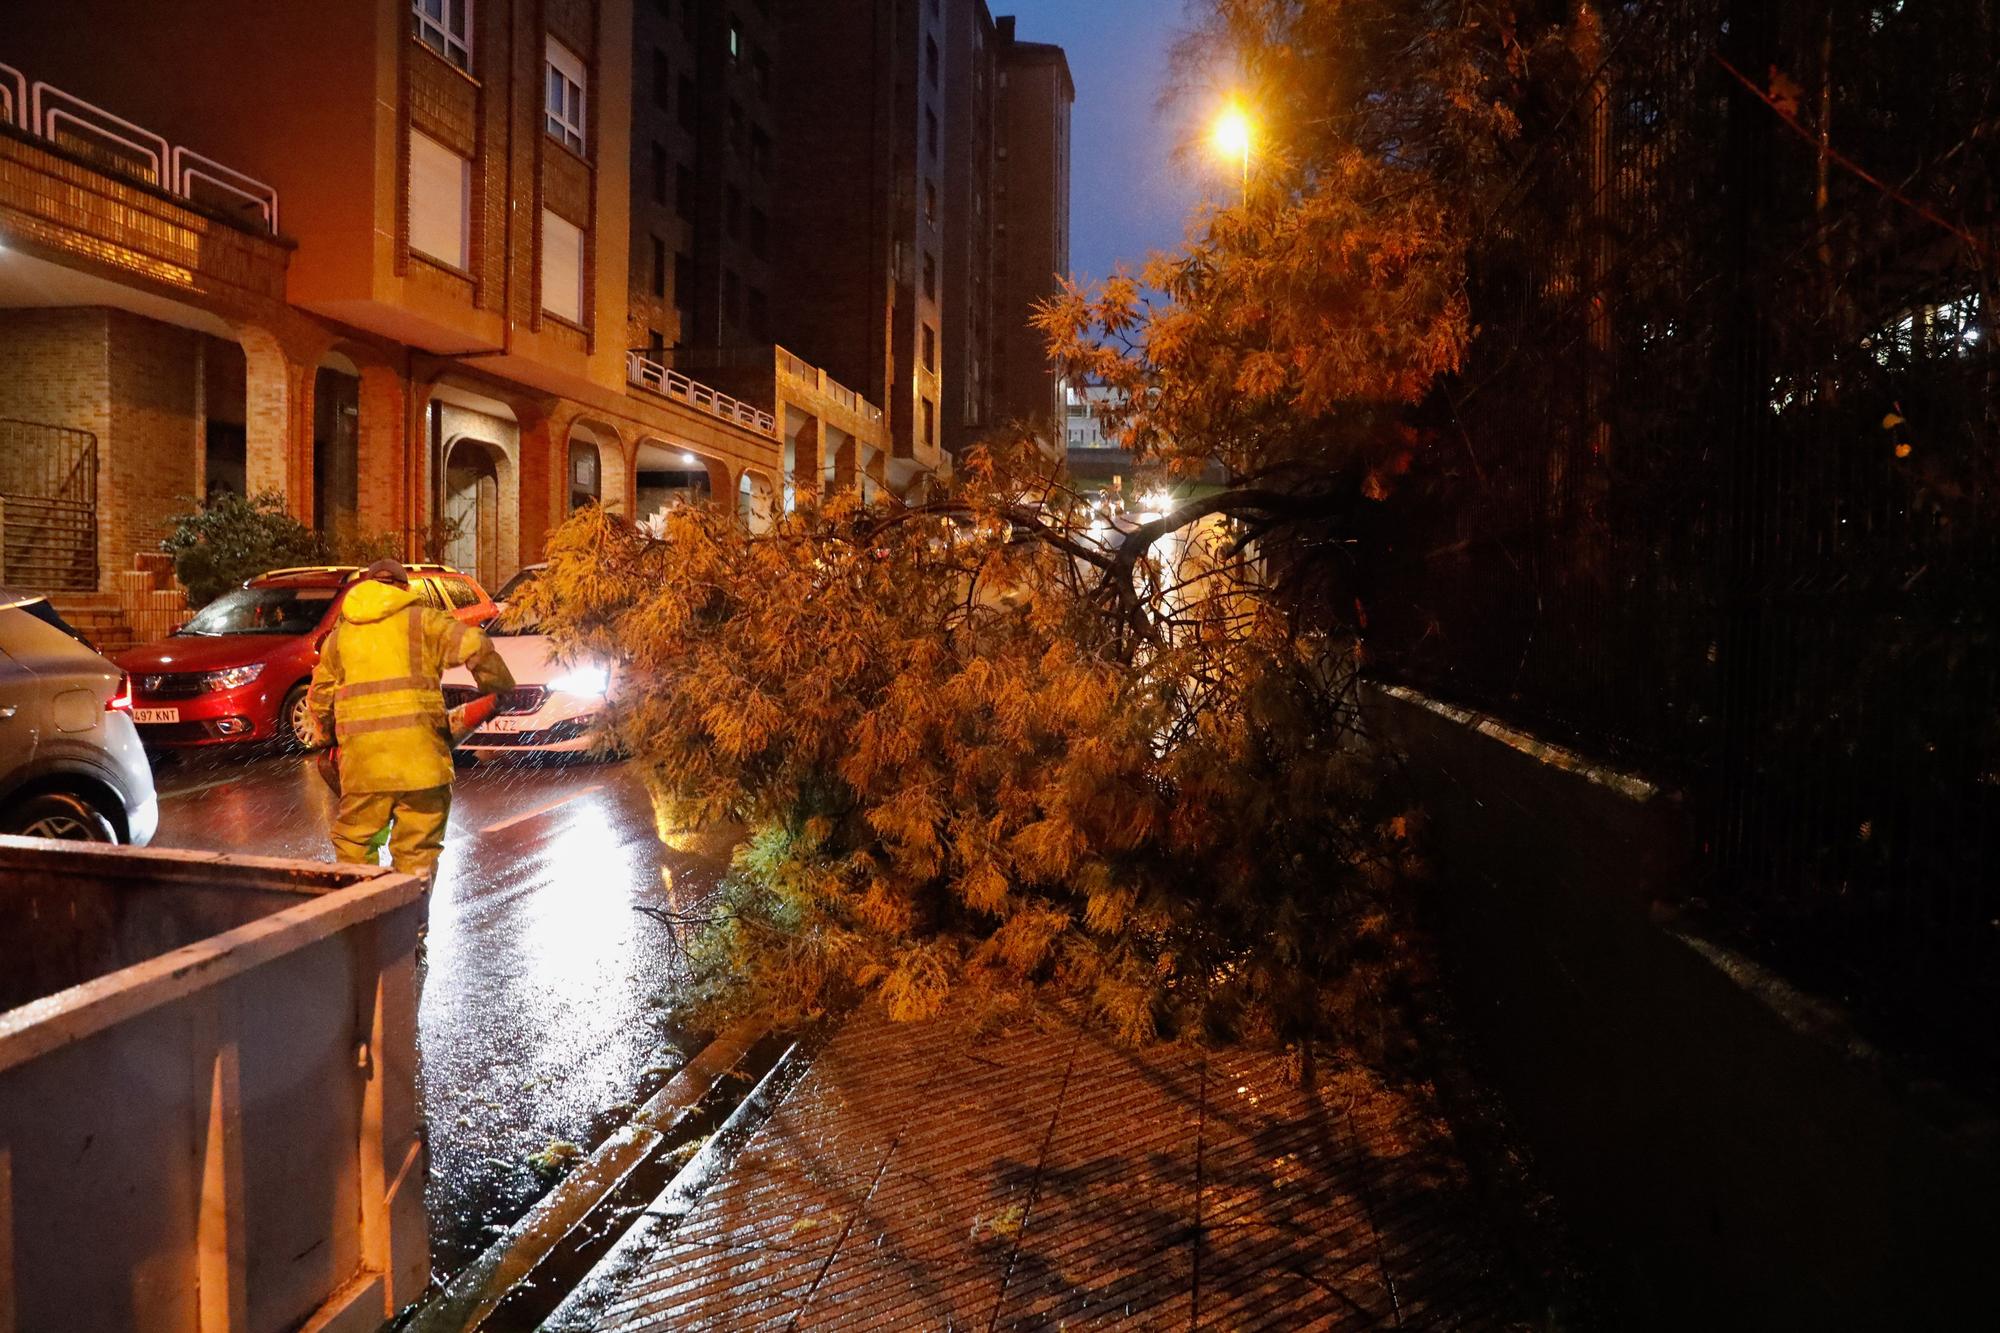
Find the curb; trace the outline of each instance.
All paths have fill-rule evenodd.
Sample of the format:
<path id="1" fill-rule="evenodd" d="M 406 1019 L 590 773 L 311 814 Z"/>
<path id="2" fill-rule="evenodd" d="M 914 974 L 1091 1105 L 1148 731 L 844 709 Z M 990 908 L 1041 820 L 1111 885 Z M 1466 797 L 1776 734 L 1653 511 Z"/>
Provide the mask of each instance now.
<path id="1" fill-rule="evenodd" d="M 682 1168 L 540 1325 L 541 1333 L 582 1333 L 594 1327 L 606 1304 L 697 1203 L 702 1193 L 729 1165 L 737 1150 L 754 1134 L 810 1068 L 814 1056 L 833 1031 L 830 1025 L 792 1042 L 692 1159 Z"/>
<path id="2" fill-rule="evenodd" d="M 404 1333 L 456 1333 L 477 1328 L 589 1214 L 655 1153 L 729 1071 L 766 1035 L 762 1023 L 746 1022 L 733 1025 L 713 1040 L 637 1111 L 630 1122 L 611 1135 L 451 1282 L 419 1306 L 400 1326 Z"/>

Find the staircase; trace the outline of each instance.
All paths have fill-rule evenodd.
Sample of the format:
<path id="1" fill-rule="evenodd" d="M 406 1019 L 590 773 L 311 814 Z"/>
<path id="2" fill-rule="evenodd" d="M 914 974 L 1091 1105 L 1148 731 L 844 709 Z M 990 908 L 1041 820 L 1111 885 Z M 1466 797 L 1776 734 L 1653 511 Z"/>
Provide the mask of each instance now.
<path id="1" fill-rule="evenodd" d="M 170 557 L 163 554 L 143 552 L 134 556 L 134 567 L 114 575 L 115 592 L 59 592 L 51 594 L 52 603 L 65 620 L 84 635 L 101 653 L 110 656 L 141 643 L 151 642 L 167 635 L 188 618 L 185 593 L 174 581 Z"/>

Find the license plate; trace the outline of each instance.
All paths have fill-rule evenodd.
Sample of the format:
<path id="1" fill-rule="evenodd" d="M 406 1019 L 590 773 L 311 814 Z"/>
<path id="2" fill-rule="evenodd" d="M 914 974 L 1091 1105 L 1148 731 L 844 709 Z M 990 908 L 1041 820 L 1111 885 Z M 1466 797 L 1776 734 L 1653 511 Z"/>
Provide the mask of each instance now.
<path id="1" fill-rule="evenodd" d="M 501 733 L 518 733 L 532 731 L 538 729 L 536 719 L 530 715 L 523 717 L 500 717 L 492 719 L 486 729 Z"/>
<path id="2" fill-rule="evenodd" d="M 180 715 L 178 708 L 134 708 L 133 713 L 134 720 L 139 723 L 146 724 L 179 723 Z"/>

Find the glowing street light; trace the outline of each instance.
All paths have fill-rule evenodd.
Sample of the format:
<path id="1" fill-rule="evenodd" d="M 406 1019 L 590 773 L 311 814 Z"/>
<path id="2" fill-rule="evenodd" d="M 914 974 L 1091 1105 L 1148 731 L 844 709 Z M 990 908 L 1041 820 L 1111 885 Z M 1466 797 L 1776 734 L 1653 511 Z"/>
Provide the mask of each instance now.
<path id="1" fill-rule="evenodd" d="M 1213 141 L 1217 151 L 1225 157 L 1240 160 L 1244 201 L 1246 205 L 1250 156 L 1253 137 L 1253 127 L 1249 115 L 1241 103 L 1233 101 L 1224 108 L 1214 127 Z"/>

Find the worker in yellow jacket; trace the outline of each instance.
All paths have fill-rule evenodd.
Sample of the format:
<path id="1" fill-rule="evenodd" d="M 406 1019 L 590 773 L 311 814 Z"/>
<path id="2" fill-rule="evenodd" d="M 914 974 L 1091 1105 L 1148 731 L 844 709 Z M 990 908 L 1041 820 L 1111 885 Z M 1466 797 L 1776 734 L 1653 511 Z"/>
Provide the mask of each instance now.
<path id="1" fill-rule="evenodd" d="M 378 560 L 345 595 L 336 626 L 324 643 L 309 691 L 308 706 L 319 739 L 337 741 L 340 794 L 332 835 L 337 860 L 353 863 L 367 861 L 369 845 L 387 827 L 393 866 L 429 882 L 440 854 L 449 813 L 453 764 L 440 676 L 452 666 L 466 665 L 483 691 L 501 693 L 514 687 L 513 677 L 484 632 L 424 603 L 411 591 L 408 572 L 395 560 Z"/>

